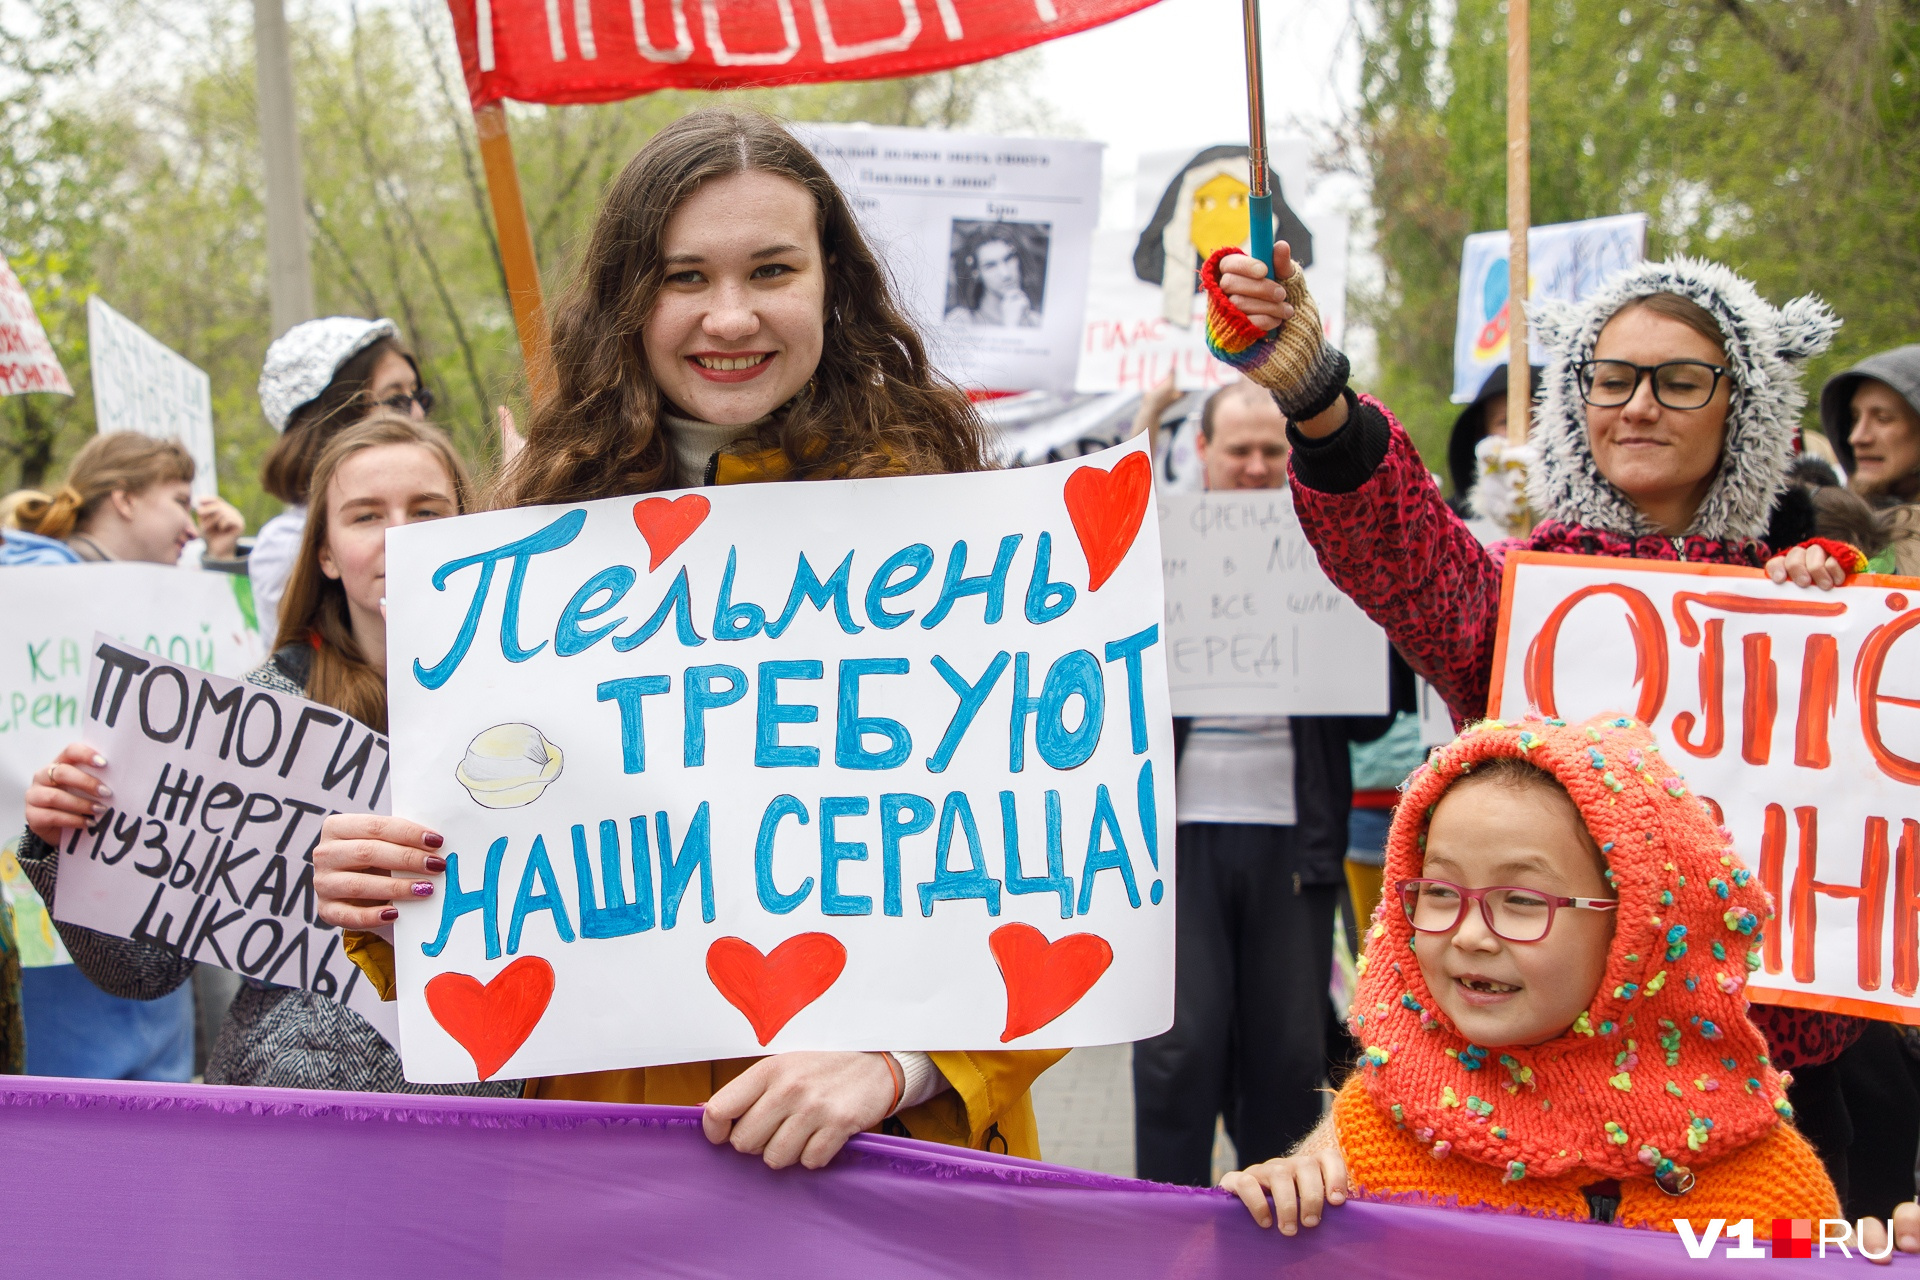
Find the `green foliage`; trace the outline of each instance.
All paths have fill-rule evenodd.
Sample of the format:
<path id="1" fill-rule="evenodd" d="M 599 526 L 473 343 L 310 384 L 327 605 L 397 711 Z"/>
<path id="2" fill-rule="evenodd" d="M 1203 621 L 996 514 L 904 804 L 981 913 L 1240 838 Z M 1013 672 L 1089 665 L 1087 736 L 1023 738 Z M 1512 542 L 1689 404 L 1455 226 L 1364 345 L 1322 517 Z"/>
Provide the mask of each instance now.
<path id="1" fill-rule="evenodd" d="M 1636 210 L 1650 215 L 1650 255 L 1695 254 L 1731 264 L 1776 302 L 1808 291 L 1822 295 L 1847 322 L 1834 350 L 1810 366 L 1809 386 L 1867 354 L 1920 336 L 1920 5 L 1913 0 L 1542 0 L 1532 11 L 1531 197 L 1536 225 Z M 1380 386 L 1431 460 L 1440 461 L 1454 408 L 1447 403 L 1461 241 L 1466 233 L 1505 226 L 1505 6 L 1495 0 L 1457 0 L 1444 50 L 1432 38 L 1443 7 L 1434 0 L 1373 0 L 1355 144 L 1370 166 L 1384 288 L 1358 305 L 1380 335 Z"/>
<path id="2" fill-rule="evenodd" d="M 77 393 L 73 398 L 33 395 L 0 400 L 0 489 L 57 482 L 61 463 L 95 431 L 86 360 L 85 298 L 95 292 L 211 375 L 221 489 L 255 527 L 279 508 L 258 486 L 259 465 L 274 438 L 260 415 L 255 384 L 270 333 L 264 219 L 249 6 L 220 7 L 182 65 L 135 94 L 74 79 L 113 48 L 83 22 L 75 0 L 40 0 L 35 30 L 0 32 L 0 247 L 28 287 Z M 493 411 L 503 403 L 526 415 L 520 358 L 466 97 L 444 10 L 426 0 L 351 10 L 343 25 L 295 27 L 293 51 L 315 291 L 320 314 L 388 315 L 400 324 L 438 401 L 434 416 L 483 470 L 498 456 Z M 563 286 L 605 187 L 653 132 L 687 111 L 718 102 L 750 103 L 791 119 L 964 127 L 986 116 L 1014 125 L 1047 123 L 1024 90 L 1036 66 L 1031 53 L 928 77 L 717 94 L 667 92 L 611 106 L 509 109 L 526 205 L 549 298 Z"/>

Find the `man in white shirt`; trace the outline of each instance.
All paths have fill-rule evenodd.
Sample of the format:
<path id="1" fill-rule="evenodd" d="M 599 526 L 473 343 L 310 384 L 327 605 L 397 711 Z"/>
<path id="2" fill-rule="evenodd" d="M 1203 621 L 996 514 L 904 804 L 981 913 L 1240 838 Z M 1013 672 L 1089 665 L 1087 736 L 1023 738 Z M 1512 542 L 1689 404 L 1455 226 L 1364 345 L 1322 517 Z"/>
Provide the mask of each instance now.
<path id="1" fill-rule="evenodd" d="M 1133 1046 L 1137 1175 L 1154 1181 L 1208 1185 L 1216 1117 L 1223 1117 L 1241 1166 L 1283 1155 L 1319 1121 L 1325 1071 L 1332 937 L 1351 796 L 1347 746 L 1350 736 L 1375 737 L 1389 720 L 1280 716 L 1176 719 L 1177 915 L 1175 1024 L 1167 1033 Z M 1244 381 L 1213 394 L 1203 411 L 1196 447 L 1209 490 L 1278 488 L 1286 484 L 1287 422 L 1265 391 Z"/>

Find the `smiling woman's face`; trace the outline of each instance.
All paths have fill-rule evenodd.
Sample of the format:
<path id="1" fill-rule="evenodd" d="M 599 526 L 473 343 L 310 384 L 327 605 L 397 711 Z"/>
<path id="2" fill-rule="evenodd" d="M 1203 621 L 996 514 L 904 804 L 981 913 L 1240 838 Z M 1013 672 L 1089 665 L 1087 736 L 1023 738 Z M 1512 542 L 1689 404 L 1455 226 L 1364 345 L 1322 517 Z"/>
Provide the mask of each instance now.
<path id="1" fill-rule="evenodd" d="M 1731 391 L 1729 379 L 1721 378 L 1710 400 L 1699 409 L 1675 410 L 1660 404 L 1654 396 L 1651 377 L 1643 377 L 1628 404 L 1607 408 L 1585 405 L 1591 448 L 1600 473 L 1668 535 L 1685 533 L 1712 483 L 1724 444 Z M 1682 359 L 1723 367 L 1726 356 L 1721 346 L 1686 324 L 1641 306 L 1630 306 L 1616 314 L 1601 331 L 1592 358 L 1651 366 Z"/>
<path id="2" fill-rule="evenodd" d="M 814 200 L 805 188 L 790 179 L 759 171 L 747 171 L 708 181 L 669 219 L 663 242 L 664 282 L 641 335 L 650 370 L 664 397 L 681 413 L 715 425 L 745 425 L 768 414 L 799 392 L 814 375 L 823 350 L 826 279 Z"/>

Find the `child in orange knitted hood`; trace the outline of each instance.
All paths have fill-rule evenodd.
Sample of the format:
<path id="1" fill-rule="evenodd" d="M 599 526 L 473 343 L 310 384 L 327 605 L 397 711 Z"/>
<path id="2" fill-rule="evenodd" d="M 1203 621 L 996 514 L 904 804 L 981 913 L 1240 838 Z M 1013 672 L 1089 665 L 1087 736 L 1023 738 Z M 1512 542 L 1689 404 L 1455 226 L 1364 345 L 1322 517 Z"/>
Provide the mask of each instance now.
<path id="1" fill-rule="evenodd" d="M 1370 931 L 1350 1025 L 1365 1051 L 1326 1119 L 1294 1154 L 1225 1177 L 1259 1222 L 1291 1234 L 1349 1196 L 1413 1199 L 1673 1231 L 1672 1219 L 1839 1219 L 1842 1209 L 1819 1158 L 1791 1124 L 1783 1084 L 1746 1012 L 1745 983 L 1773 914 L 1767 897 L 1708 813 L 1634 720 L 1611 715 L 1573 726 L 1557 720 L 1479 723 L 1411 776 L 1387 845 L 1387 894 Z M 1902 1247 L 1920 1247 L 1920 1222 L 1895 1221 Z"/>

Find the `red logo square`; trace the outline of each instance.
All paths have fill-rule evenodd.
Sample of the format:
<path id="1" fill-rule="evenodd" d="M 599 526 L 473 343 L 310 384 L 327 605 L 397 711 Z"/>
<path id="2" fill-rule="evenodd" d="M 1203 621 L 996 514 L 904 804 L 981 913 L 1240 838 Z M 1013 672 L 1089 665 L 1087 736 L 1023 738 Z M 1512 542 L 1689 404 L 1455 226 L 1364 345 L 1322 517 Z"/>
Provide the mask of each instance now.
<path id="1" fill-rule="evenodd" d="M 1805 1219 L 1774 1219 L 1772 1230 L 1772 1257 L 1776 1259 L 1789 1258 L 1812 1258 L 1812 1221 Z"/>

